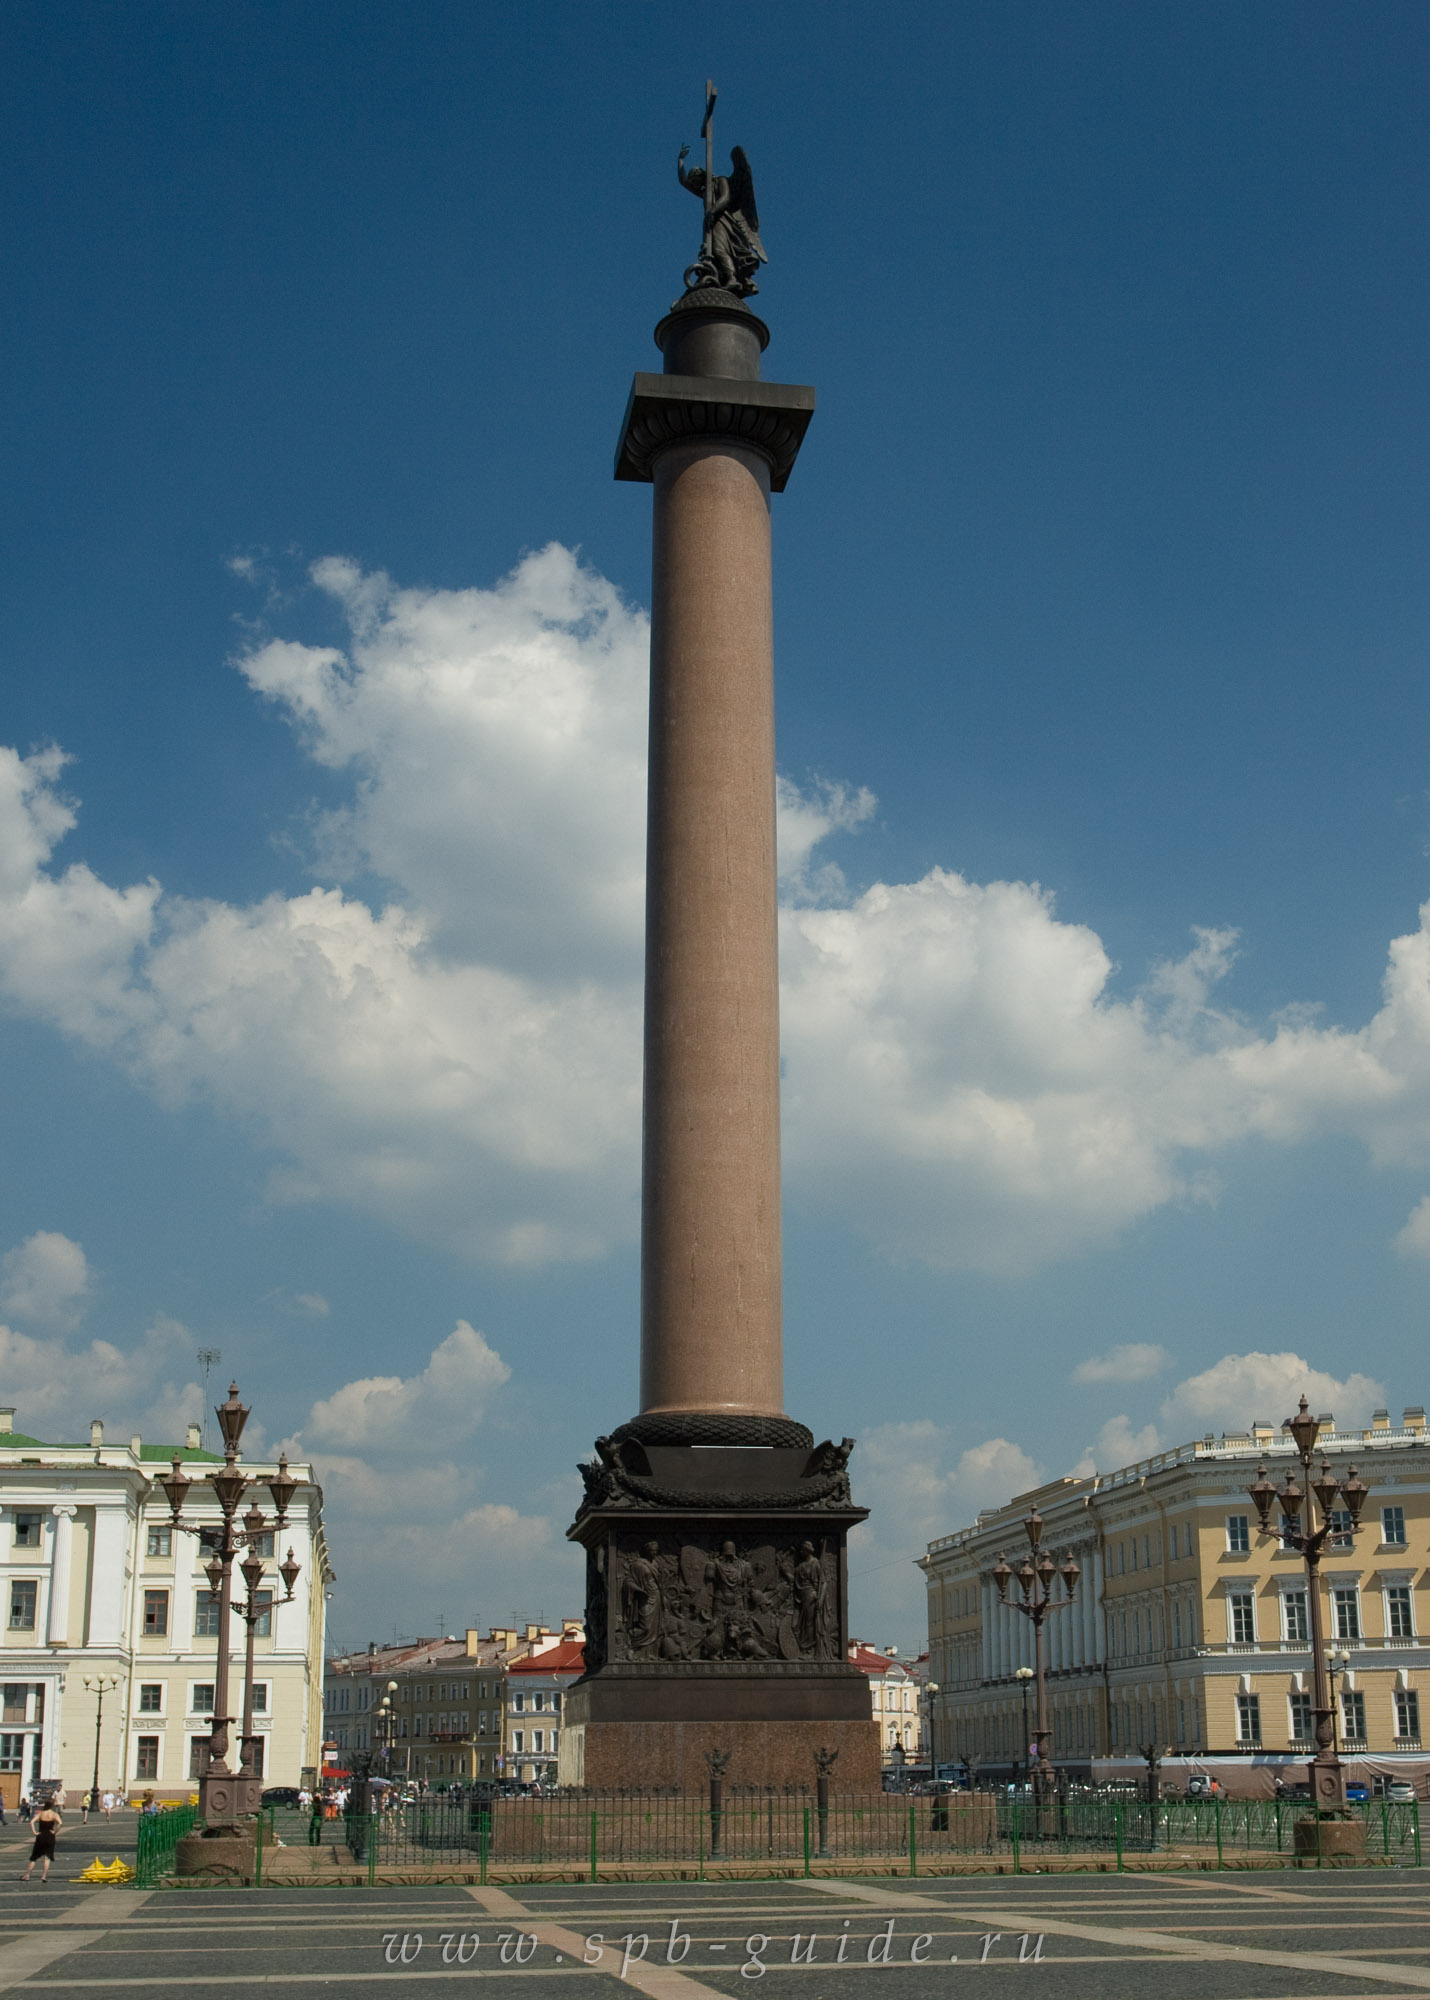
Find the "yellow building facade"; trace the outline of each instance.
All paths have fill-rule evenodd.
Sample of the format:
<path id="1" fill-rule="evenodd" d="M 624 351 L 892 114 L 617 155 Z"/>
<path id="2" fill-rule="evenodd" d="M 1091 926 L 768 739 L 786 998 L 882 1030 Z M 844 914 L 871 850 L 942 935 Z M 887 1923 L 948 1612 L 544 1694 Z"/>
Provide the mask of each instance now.
<path id="1" fill-rule="evenodd" d="M 1057 1480 L 980 1514 L 976 1523 L 931 1543 L 921 1563 L 927 1582 L 930 1676 L 938 1685 L 934 1726 L 938 1758 L 964 1758 L 975 1770 L 1022 1763 L 1034 1721 L 1032 1690 L 1017 1672 L 1034 1662 L 1032 1622 L 1000 1600 L 993 1572 L 1001 1554 L 1016 1570 L 1028 1548 L 1023 1519 L 1035 1505 L 1044 1519 L 1043 1541 L 1060 1563 L 1069 1551 L 1081 1567 L 1080 1582 L 1070 1605 L 1059 1581 L 1043 1628 L 1052 1758 L 1073 1771 L 1097 1758 L 1140 1756 L 1150 1747 L 1191 1755 L 1311 1754 L 1313 1696 L 1306 1570 L 1302 1557 L 1259 1530 L 1248 1490 L 1263 1459 L 1278 1484 L 1294 1458 L 1278 1424 L 1257 1422 L 1246 1435 L 1205 1438 L 1107 1474 Z M 1344 1515 L 1322 1556 L 1322 1628 L 1335 1672 L 1338 1738 L 1346 1754 L 1412 1759 L 1421 1751 L 1421 1703 L 1430 1701 L 1430 1449 L 1423 1409 L 1410 1408 L 1397 1426 L 1380 1410 L 1369 1429 L 1338 1431 L 1326 1416 L 1317 1447 L 1340 1477 L 1354 1464 L 1370 1490 L 1357 1536 Z"/>

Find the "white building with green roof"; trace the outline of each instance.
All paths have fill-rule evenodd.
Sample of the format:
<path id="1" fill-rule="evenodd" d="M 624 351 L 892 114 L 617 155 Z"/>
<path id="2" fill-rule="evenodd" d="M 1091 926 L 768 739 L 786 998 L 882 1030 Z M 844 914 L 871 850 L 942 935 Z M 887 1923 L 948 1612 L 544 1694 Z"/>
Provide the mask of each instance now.
<path id="1" fill-rule="evenodd" d="M 87 1444 L 45 1442 L 15 1429 L 13 1408 L 0 1407 L 0 1794 L 9 1809 L 33 1785 L 56 1780 L 72 1800 L 91 1786 L 97 1760 L 100 1789 L 175 1798 L 191 1794 L 210 1728 L 217 1653 L 217 1606 L 204 1571 L 222 1518 L 216 1501 L 205 1494 L 205 1471 L 223 1461 L 202 1448 L 196 1424 L 183 1445 L 105 1442 L 103 1421 L 93 1421 Z M 290 1467 L 298 1482 L 281 1547 L 260 1550 L 277 1564 L 291 1550 L 301 1566 L 292 1603 L 283 1603 L 282 1580 L 273 1574 L 272 1601 L 255 1634 L 255 1721 L 267 1783 L 292 1784 L 321 1761 L 324 1606 L 332 1575 L 323 1531 L 322 1494 L 309 1465 Z M 174 1532 L 160 1478 L 177 1454 L 194 1480 L 183 1512 L 199 1533 Z M 231 1622 L 231 1709 L 241 1715 L 245 1627 L 237 1616 Z M 278 1468 L 250 1460 L 242 1469 L 260 1482 Z M 269 1495 L 261 1484 L 254 1497 L 270 1513 Z"/>

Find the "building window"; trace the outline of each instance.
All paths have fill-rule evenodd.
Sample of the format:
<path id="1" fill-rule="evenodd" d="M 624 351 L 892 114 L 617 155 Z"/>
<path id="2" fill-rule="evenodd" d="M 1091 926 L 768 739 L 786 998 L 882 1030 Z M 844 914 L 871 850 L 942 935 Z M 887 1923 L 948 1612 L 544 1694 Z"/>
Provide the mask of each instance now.
<path id="1" fill-rule="evenodd" d="M 1327 1544 L 1329 1548 L 1347 1550 L 1353 1548 L 1352 1519 L 1348 1510 L 1340 1509 L 1332 1509 L 1329 1516 L 1329 1524 L 1331 1531 Z"/>
<path id="2" fill-rule="evenodd" d="M 1250 1591 L 1229 1593 L 1228 1602 L 1229 1636 L 1231 1643 L 1239 1645 L 1255 1644 L 1254 1596 Z"/>
<path id="3" fill-rule="evenodd" d="M 1293 1742 L 1311 1742 L 1314 1731 L 1314 1721 L 1311 1696 L 1306 1693 L 1294 1691 L 1289 1696 L 1290 1718 L 1290 1735 Z"/>
<path id="4" fill-rule="evenodd" d="M 206 1589 L 196 1592 L 194 1633 L 196 1637 L 217 1637 L 219 1630 L 220 1597 L 218 1593 Z"/>
<path id="5" fill-rule="evenodd" d="M 1381 1509 L 1382 1533 L 1382 1542 L 1387 1545 L 1401 1547 L 1406 1546 L 1406 1536 L 1404 1511 L 1402 1506 L 1386 1506 Z"/>
<path id="6" fill-rule="evenodd" d="M 1295 1552 L 1300 1531 L 1300 1514 L 1296 1513 L 1283 1516 L 1280 1531 L 1281 1547 L 1285 1550 Z"/>
<path id="7" fill-rule="evenodd" d="M 20 1548 L 37 1548 L 41 1545 L 43 1530 L 43 1515 L 38 1512 L 17 1512 L 15 1516 L 14 1545 Z"/>
<path id="8" fill-rule="evenodd" d="M 1395 1709 L 1396 1739 L 1401 1740 L 1419 1740 L 1420 1732 L 1418 1702 L 1418 1693 L 1413 1690 L 1395 1690 Z"/>
<path id="9" fill-rule="evenodd" d="M 0 1771 L 22 1773 L 25 1742 L 27 1738 L 21 1733 L 0 1733 Z"/>
<path id="10" fill-rule="evenodd" d="M 1386 1589 L 1387 1629 L 1389 1638 L 1408 1639 L 1414 1636 L 1411 1590 L 1409 1586 L 1391 1586 Z"/>
<path id="11" fill-rule="evenodd" d="M 252 1705 L 255 1714 L 266 1714 L 268 1710 L 268 1683 L 255 1682 L 253 1690 Z"/>
<path id="12" fill-rule="evenodd" d="M 1250 1744 L 1259 1744 L 1261 1739 L 1260 1703 L 1259 1696 L 1252 1694 L 1238 1694 L 1237 1699 L 1237 1720 L 1238 1742 Z"/>
<path id="13" fill-rule="evenodd" d="M 1232 1515 L 1227 1517 L 1227 1548 L 1230 1553 L 1250 1553 L 1249 1517 L 1245 1515 Z"/>
<path id="14" fill-rule="evenodd" d="M 169 1624 L 169 1594 L 167 1590 L 145 1589 L 143 1596 L 143 1632 L 146 1637 L 167 1635 Z"/>
<path id="15" fill-rule="evenodd" d="M 1308 1601 L 1304 1589 L 1285 1592 L 1282 1599 L 1285 1638 L 1288 1642 L 1302 1644 L 1309 1643 Z"/>
<path id="16" fill-rule="evenodd" d="M 199 1555 L 203 1558 L 211 1558 L 221 1554 L 223 1539 L 223 1529 L 219 1527 L 206 1527 L 199 1530 L 197 1539 Z"/>
<path id="17" fill-rule="evenodd" d="M 273 1592 L 260 1590 L 257 1594 L 256 1602 L 258 1607 L 258 1612 L 254 1628 L 256 1637 L 271 1637 Z"/>
<path id="18" fill-rule="evenodd" d="M 414 1737 L 421 1738 L 423 1734 L 423 1718 L 421 1714 L 417 1714 L 413 1719 L 413 1733 Z"/>
<path id="19" fill-rule="evenodd" d="M 1361 1636 L 1359 1613 L 1358 1593 L 1355 1586 L 1337 1586 L 1332 1591 L 1335 1620 L 1335 1637 L 1344 1640 L 1359 1640 Z"/>
<path id="20" fill-rule="evenodd" d="M 190 1712 L 195 1714 L 212 1715 L 214 1707 L 214 1684 L 195 1684 L 193 1689 Z"/>
<path id="21" fill-rule="evenodd" d="M 478 1712 L 477 1725 L 477 1734 L 486 1734 L 487 1722 L 487 1716 L 485 1711 Z"/>
<path id="22" fill-rule="evenodd" d="M 10 1586 L 8 1625 L 9 1630 L 33 1630 L 36 1624 L 37 1580 L 12 1579 Z"/>
<path id="23" fill-rule="evenodd" d="M 1365 1696 L 1362 1691 L 1343 1688 L 1341 1694 L 1343 1733 L 1346 1742 L 1364 1742 L 1366 1738 Z"/>
<path id="24" fill-rule="evenodd" d="M 519 1730 L 513 1733 L 513 1750 L 515 1754 L 520 1755 L 524 1753 L 524 1732 Z"/>
<path id="25" fill-rule="evenodd" d="M 273 1531 L 259 1533 L 248 1545 L 252 1552 L 260 1558 L 270 1559 L 274 1557 L 275 1547 Z"/>
<path id="26" fill-rule="evenodd" d="M 189 1780 L 197 1780 L 203 1777 L 207 1768 L 207 1763 L 210 1740 L 207 1736 L 190 1737 L 188 1772 Z"/>
<path id="27" fill-rule="evenodd" d="M 1174 1650 L 1180 1650 L 1182 1644 L 1181 1621 L 1181 1610 L 1180 1603 L 1174 1603 L 1173 1610 L 1173 1626 Z"/>
<path id="28" fill-rule="evenodd" d="M 1178 1528 L 1174 1523 L 1169 1530 L 1169 1560 L 1174 1561 L 1178 1560 L 1179 1540 L 1179 1533 Z"/>
<path id="29" fill-rule="evenodd" d="M 139 1691 L 139 1712 L 153 1714 L 163 1713 L 163 1684 L 141 1684 Z"/>
<path id="30" fill-rule="evenodd" d="M 521 1692 L 517 1692 L 514 1696 L 512 1705 L 515 1712 L 523 1712 L 525 1707 L 525 1695 Z"/>
<path id="31" fill-rule="evenodd" d="M 172 1529 L 170 1525 L 148 1525 L 146 1532 L 146 1552 L 149 1557 L 169 1557 L 172 1552 Z"/>
<path id="32" fill-rule="evenodd" d="M 157 1780 L 159 1773 L 159 1737 L 155 1735 L 140 1735 L 136 1741 L 135 1779 L 140 1782 Z"/>

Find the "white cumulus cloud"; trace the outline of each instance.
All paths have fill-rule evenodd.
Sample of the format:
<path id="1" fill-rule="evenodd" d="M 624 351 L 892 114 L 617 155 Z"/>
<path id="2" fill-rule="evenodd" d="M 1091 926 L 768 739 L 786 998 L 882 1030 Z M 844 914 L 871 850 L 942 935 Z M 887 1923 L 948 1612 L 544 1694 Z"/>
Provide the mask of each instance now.
<path id="1" fill-rule="evenodd" d="M 1386 1402 L 1385 1385 L 1361 1373 L 1350 1373 L 1344 1380 L 1311 1366 L 1305 1358 L 1290 1351 L 1275 1353 L 1254 1351 L 1224 1356 L 1211 1367 L 1180 1382 L 1160 1410 L 1169 1438 L 1181 1443 L 1211 1430 L 1245 1432 L 1254 1420 L 1266 1420 L 1277 1427 L 1297 1409 L 1300 1396 L 1305 1394 L 1315 1415 L 1329 1412 L 1348 1429 L 1368 1425 L 1373 1410 Z"/>
<path id="2" fill-rule="evenodd" d="M 351 1381 L 312 1406 L 304 1435 L 318 1446 L 349 1449 L 375 1446 L 390 1450 L 419 1450 L 464 1441 L 480 1421 L 491 1395 L 510 1378 L 510 1368 L 467 1321 L 460 1318 L 451 1334 L 434 1349 L 423 1372 L 412 1377 L 376 1376 Z"/>
<path id="3" fill-rule="evenodd" d="M 170 1106 L 201 1098 L 262 1139 L 279 1162 L 269 1185 L 274 1201 L 338 1200 L 460 1253 L 521 1264 L 598 1255 L 636 1233 L 647 620 L 564 548 L 530 555 L 493 589 L 410 589 L 337 558 L 316 565 L 312 579 L 347 623 L 342 648 L 268 638 L 237 663 L 252 689 L 281 710 L 318 764 L 342 777 L 345 800 L 311 819 L 315 887 L 242 905 L 167 896 L 157 882 L 115 886 L 57 850 L 77 834 L 60 751 L 0 752 L 0 1001 L 104 1053 Z M 1430 902 L 1416 929 L 1391 942 L 1380 1009 L 1360 1027 L 1321 1026 L 1307 1006 L 1252 1024 L 1218 1003 L 1235 935 L 1209 926 L 1127 998 L 1113 994 L 1108 948 L 1033 882 L 972 882 L 949 867 L 851 894 L 821 845 L 858 829 L 874 803 L 857 785 L 781 783 L 785 1166 L 791 1199 L 841 1215 L 892 1257 L 1015 1273 L 1103 1242 L 1158 1207 L 1213 1198 L 1217 1158 L 1233 1146 L 1349 1134 L 1380 1164 L 1430 1162 Z M 1413 1252 L 1429 1229 L 1416 1212 L 1400 1243 Z"/>
<path id="4" fill-rule="evenodd" d="M 1086 1358 L 1073 1369 L 1070 1379 L 1074 1384 L 1083 1385 L 1144 1381 L 1162 1373 L 1171 1365 L 1172 1357 L 1163 1346 L 1150 1343 L 1129 1343 L 1112 1346 L 1105 1353 Z"/>
<path id="5" fill-rule="evenodd" d="M 20 1322 L 71 1331 L 81 1320 L 92 1281 L 82 1246 L 58 1231 L 37 1231 L 7 1253 L 0 1263 L 0 1309 L 14 1315 Z"/>

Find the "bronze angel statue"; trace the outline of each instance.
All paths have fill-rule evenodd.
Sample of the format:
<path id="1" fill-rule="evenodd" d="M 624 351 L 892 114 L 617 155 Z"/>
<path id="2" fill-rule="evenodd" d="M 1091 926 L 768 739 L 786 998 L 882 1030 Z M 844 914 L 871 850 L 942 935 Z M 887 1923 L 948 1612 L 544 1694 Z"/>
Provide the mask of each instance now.
<path id="1" fill-rule="evenodd" d="M 682 145 L 677 168 L 680 184 L 705 202 L 705 231 L 699 260 L 684 273 L 687 290 L 716 285 L 743 299 L 759 291 L 754 281 L 759 266 L 768 261 L 760 237 L 752 174 L 743 148 L 731 148 L 731 173 L 727 176 L 711 174 L 708 195 L 706 169 L 685 167 L 690 148 Z"/>

